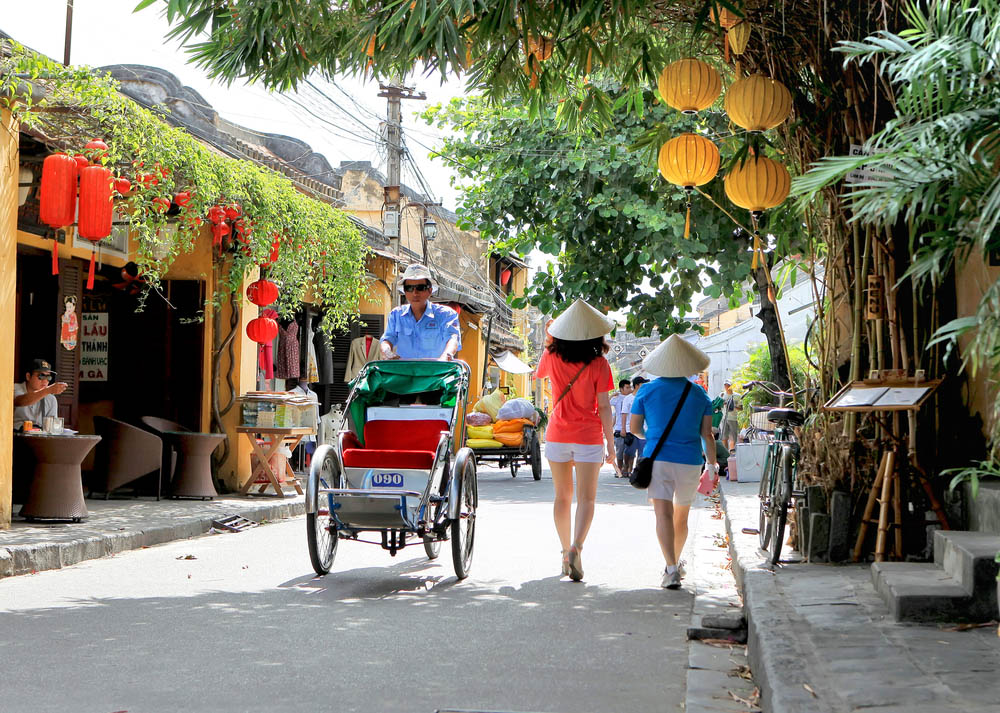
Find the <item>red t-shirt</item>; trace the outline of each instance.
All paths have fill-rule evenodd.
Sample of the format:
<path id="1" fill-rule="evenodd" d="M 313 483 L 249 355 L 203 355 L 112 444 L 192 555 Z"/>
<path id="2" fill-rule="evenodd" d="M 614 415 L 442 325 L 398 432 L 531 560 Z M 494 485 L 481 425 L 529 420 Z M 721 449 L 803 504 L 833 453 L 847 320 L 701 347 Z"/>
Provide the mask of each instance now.
<path id="1" fill-rule="evenodd" d="M 597 393 L 602 392 L 611 392 L 614 388 L 612 371 L 606 358 L 600 356 L 589 363 L 580 374 L 567 394 L 552 410 L 546 430 L 545 437 L 547 441 L 591 445 L 604 443 L 603 429 L 597 407 Z M 558 399 L 568 384 L 579 371 L 582 365 L 564 362 L 562 358 L 545 349 L 535 372 L 535 378 L 549 377 L 551 381 L 553 400 Z"/>

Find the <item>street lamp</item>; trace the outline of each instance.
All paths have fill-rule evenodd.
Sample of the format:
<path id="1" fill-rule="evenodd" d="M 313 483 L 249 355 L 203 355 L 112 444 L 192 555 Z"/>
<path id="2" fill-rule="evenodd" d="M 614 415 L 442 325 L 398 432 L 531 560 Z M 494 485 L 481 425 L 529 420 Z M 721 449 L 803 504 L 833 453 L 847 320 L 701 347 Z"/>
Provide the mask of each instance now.
<path id="1" fill-rule="evenodd" d="M 435 239 L 437 232 L 437 225 L 433 218 L 427 215 L 425 215 L 423 219 L 423 236 L 426 241 L 432 241 Z"/>

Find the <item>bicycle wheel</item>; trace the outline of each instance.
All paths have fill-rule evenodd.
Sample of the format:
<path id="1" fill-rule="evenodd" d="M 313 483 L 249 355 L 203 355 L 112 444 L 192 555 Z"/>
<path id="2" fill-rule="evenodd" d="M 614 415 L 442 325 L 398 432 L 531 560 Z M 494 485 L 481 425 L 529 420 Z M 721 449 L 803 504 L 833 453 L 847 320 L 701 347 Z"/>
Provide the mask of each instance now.
<path id="1" fill-rule="evenodd" d="M 339 541 L 338 531 L 330 512 L 330 499 L 328 495 L 318 493 L 319 488 L 342 487 L 342 474 L 335 454 L 330 446 L 324 446 L 325 450 L 318 449 L 315 455 L 307 484 L 308 499 L 316 503 L 315 512 L 306 513 L 307 541 L 311 564 L 318 575 L 325 575 L 330 571 L 335 557 Z"/>
<path id="2" fill-rule="evenodd" d="M 453 477 L 459 478 L 458 497 L 459 501 L 458 516 L 450 522 L 453 562 L 456 575 L 460 580 L 467 577 L 471 568 L 474 543 L 476 512 L 478 501 L 477 473 L 474 458 L 463 452 L 469 449 L 463 449 L 456 459 Z"/>
<path id="3" fill-rule="evenodd" d="M 423 541 L 425 552 L 429 560 L 435 560 L 439 556 L 441 544 L 441 540 L 428 539 L 426 537 Z"/>
<path id="4" fill-rule="evenodd" d="M 769 551 L 770 555 L 769 559 L 771 564 L 775 565 L 779 562 L 784 541 L 784 535 L 787 519 L 787 511 L 791 497 L 793 473 L 794 467 L 792 449 L 789 445 L 784 445 L 781 450 L 779 479 L 776 484 L 777 488 L 773 497 L 771 542 Z"/>
<path id="5" fill-rule="evenodd" d="M 759 543 L 761 549 L 767 552 L 771 532 L 770 528 L 771 524 L 770 511 L 772 496 L 772 489 L 771 485 L 774 481 L 771 453 L 770 447 L 765 456 L 765 461 L 763 466 L 759 489 L 759 523 L 758 527 Z"/>

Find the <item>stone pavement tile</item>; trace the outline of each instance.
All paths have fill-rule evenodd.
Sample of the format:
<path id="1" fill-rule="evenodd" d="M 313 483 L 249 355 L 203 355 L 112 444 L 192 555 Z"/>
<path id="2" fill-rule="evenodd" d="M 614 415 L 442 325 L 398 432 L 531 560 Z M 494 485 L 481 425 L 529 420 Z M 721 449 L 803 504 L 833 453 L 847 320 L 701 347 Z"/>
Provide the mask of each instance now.
<path id="1" fill-rule="evenodd" d="M 730 676 L 713 671 L 690 670 L 687 679 L 686 711 L 699 710 L 693 706 L 700 706 L 700 710 L 747 713 L 748 707 L 729 695 L 730 691 L 744 700 L 748 700 L 752 697 L 755 685 L 738 677 Z"/>
<path id="2" fill-rule="evenodd" d="M 690 642 L 688 664 L 689 668 L 715 671 L 727 674 L 742 665 L 747 665 L 745 646 L 736 645 L 729 648 L 717 647 L 697 642 Z"/>
<path id="3" fill-rule="evenodd" d="M 848 706 L 856 708 L 866 708 L 879 706 L 909 704 L 947 703 L 951 692 L 939 685 L 920 685 L 911 677 L 890 678 L 881 673 L 875 673 L 870 675 L 859 675 L 841 680 L 838 694 Z"/>

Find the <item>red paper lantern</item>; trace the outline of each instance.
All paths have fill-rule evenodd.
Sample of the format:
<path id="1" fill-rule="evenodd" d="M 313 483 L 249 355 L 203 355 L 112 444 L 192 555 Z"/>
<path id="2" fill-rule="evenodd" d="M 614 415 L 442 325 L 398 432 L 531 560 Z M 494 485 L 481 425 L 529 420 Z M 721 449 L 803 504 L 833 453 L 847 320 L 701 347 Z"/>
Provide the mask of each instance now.
<path id="1" fill-rule="evenodd" d="M 173 199 L 176 204 L 182 208 L 186 207 L 190 200 L 191 196 L 190 192 L 186 191 L 182 191 L 175 194 Z"/>
<path id="2" fill-rule="evenodd" d="M 224 207 L 225 214 L 228 219 L 233 220 L 241 216 L 242 214 L 240 205 L 237 203 L 232 203 Z"/>
<path id="3" fill-rule="evenodd" d="M 130 195 L 132 186 L 131 182 L 128 179 L 121 177 L 114 179 L 114 186 L 117 193 L 122 197 Z"/>
<path id="4" fill-rule="evenodd" d="M 156 197 L 151 200 L 155 209 L 159 210 L 160 212 L 165 213 L 170 209 L 171 201 L 164 197 Z"/>
<path id="5" fill-rule="evenodd" d="M 76 162 L 78 166 L 81 170 L 89 166 L 90 162 L 88 158 L 82 154 L 77 154 L 73 157 Z"/>
<path id="6" fill-rule="evenodd" d="M 273 319 L 266 317 L 257 317 L 249 322 L 246 329 L 247 335 L 251 340 L 260 344 L 266 344 L 271 342 L 277 337 L 279 330 L 277 322 Z"/>
<path id="7" fill-rule="evenodd" d="M 94 161 L 102 161 L 107 155 L 108 146 L 103 140 L 94 138 L 84 146 L 86 151 Z"/>
<path id="8" fill-rule="evenodd" d="M 226 213 L 224 208 L 219 205 L 214 205 L 209 209 L 207 218 L 214 224 L 218 225 L 222 224 L 226 219 Z"/>
<path id="9" fill-rule="evenodd" d="M 90 166 L 80 171 L 80 189 L 78 227 L 79 235 L 95 243 L 111 235 L 113 206 L 112 183 L 113 179 L 110 169 L 99 166 Z M 87 289 L 93 289 L 96 247 L 92 254 L 88 274 Z"/>
<path id="10" fill-rule="evenodd" d="M 47 157 L 43 163 L 40 193 L 40 220 L 54 229 L 66 227 L 74 222 L 76 206 L 78 165 L 73 158 L 65 154 L 54 154 Z"/>
<path id="11" fill-rule="evenodd" d="M 501 285 L 507 285 L 511 278 L 513 272 L 509 269 L 504 269 L 500 275 L 500 279 Z"/>
<path id="12" fill-rule="evenodd" d="M 260 307 L 265 307 L 277 301 L 279 294 L 278 286 L 274 282 L 262 278 L 250 284 L 247 288 L 246 293 L 250 302 Z"/>
<path id="13" fill-rule="evenodd" d="M 277 262 L 279 257 L 280 245 L 280 240 L 276 235 L 272 243 L 272 248 L 267 262 L 261 264 L 261 267 L 269 267 Z"/>

